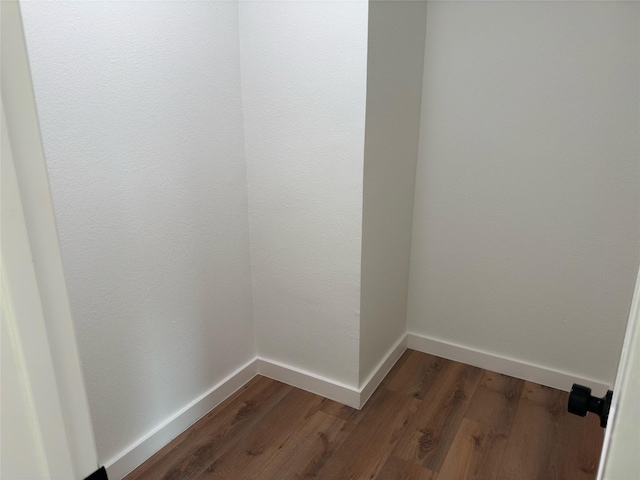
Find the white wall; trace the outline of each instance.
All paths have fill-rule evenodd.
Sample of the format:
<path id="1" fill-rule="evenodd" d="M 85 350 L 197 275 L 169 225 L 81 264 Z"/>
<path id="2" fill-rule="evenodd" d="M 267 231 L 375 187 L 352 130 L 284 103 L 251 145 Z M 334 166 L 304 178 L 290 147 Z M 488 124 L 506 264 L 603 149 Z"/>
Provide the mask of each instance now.
<path id="1" fill-rule="evenodd" d="M 246 181 L 243 144 L 237 3 L 230 2 L 24 2 L 22 6 L 28 47 L 66 275 L 89 398 L 100 463 L 104 463 L 254 356 L 252 321 Z"/>
<path id="2" fill-rule="evenodd" d="M 240 2 L 240 19 L 246 150 L 248 172 L 255 323 L 258 355 L 355 387 L 358 383 L 358 367 L 362 190 L 366 81 L 367 1 L 351 2 L 334 1 L 316 2 Z"/>
<path id="3" fill-rule="evenodd" d="M 463 346 L 608 383 L 614 380 L 639 258 L 639 10 L 638 2 L 429 2 L 420 153 L 418 164 L 413 234 L 408 323 L 410 331 Z"/>
<path id="4" fill-rule="evenodd" d="M 638 4 L 574 2 L 376 2 L 338 0 L 321 2 L 23 2 L 24 21 L 65 267 L 101 464 L 110 460 L 257 354 L 264 359 L 357 390 L 404 332 L 407 288 L 409 329 L 417 334 L 605 382 L 613 380 L 638 259 L 638 126 Z M 416 154 L 418 161 L 415 205 L 412 192 Z"/>
<path id="5" fill-rule="evenodd" d="M 405 335 L 413 204 L 422 89 L 427 1 L 372 1 L 369 5 L 369 18 L 367 64 L 367 98 L 366 117 L 361 275 L 362 279 L 360 341 L 360 383 L 364 382 L 397 341 Z"/>

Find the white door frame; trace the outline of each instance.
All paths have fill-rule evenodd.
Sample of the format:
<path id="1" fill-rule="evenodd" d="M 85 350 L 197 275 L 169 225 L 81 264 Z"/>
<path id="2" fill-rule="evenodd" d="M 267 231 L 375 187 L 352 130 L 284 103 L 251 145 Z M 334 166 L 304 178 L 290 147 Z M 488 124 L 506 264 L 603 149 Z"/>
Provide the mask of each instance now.
<path id="1" fill-rule="evenodd" d="M 597 478 L 601 480 L 623 480 L 640 478 L 640 458 L 638 454 L 640 450 L 640 406 L 638 402 L 640 395 L 640 269 L 639 269 L 617 375 L 613 391 L 613 395 Z"/>
<path id="2" fill-rule="evenodd" d="M 2 123 L 1 208 L 2 222 L 0 259 L 2 316 L 2 339 L 1 444 L 2 464 L 0 468 L 0 478 L 75 478 L 62 410 L 36 277 L 30 247 L 4 112 L 2 107 Z"/>
<path id="3" fill-rule="evenodd" d="M 31 392 L 40 436 L 52 478 L 83 479 L 98 468 L 96 448 L 64 275 L 30 72 L 19 5 L 16 0 L 0 1 L 1 33 L 1 82 L 3 151 L 2 162 L 2 265 L 3 321 L 19 343 L 16 347 L 23 357 L 23 373 Z"/>

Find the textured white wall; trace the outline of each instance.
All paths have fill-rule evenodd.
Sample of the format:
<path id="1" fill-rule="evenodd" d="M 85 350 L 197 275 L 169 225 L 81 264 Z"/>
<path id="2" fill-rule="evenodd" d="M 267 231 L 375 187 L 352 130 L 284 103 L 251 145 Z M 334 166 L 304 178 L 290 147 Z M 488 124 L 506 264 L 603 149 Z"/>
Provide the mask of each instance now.
<path id="1" fill-rule="evenodd" d="M 406 318 L 415 176 L 420 121 L 427 1 L 372 1 L 369 5 L 366 129 L 365 138 L 363 228 L 361 276 L 362 280 L 360 340 L 360 381 L 364 382 L 398 340 L 406 333 Z"/>
<path id="2" fill-rule="evenodd" d="M 631 299 L 639 254 L 639 4 L 633 2 L 430 2 L 428 7 L 426 53 L 421 136 L 414 215 L 408 323 L 410 331 L 468 347 L 609 383 L 613 382 Z"/>
<path id="3" fill-rule="evenodd" d="M 66 275 L 86 380 L 100 463 L 104 463 L 254 356 L 251 302 L 246 180 L 239 61 L 238 12 L 235 2 L 23 2 L 23 16 Z"/>
<path id="4" fill-rule="evenodd" d="M 422 107 L 409 289 L 408 328 L 416 333 L 602 381 L 613 380 L 638 258 L 638 3 L 429 2 L 426 51 L 423 57 L 424 2 L 309 2 L 23 2 L 24 21 L 64 261 L 101 463 L 109 460 L 256 354 L 357 388 L 403 332 L 420 94 Z"/>
<path id="5" fill-rule="evenodd" d="M 367 1 L 350 2 L 335 1 L 313 2 L 240 2 L 241 60 L 251 229 L 254 305 L 257 350 L 259 355 L 356 387 L 358 383 L 362 180 L 366 85 Z"/>

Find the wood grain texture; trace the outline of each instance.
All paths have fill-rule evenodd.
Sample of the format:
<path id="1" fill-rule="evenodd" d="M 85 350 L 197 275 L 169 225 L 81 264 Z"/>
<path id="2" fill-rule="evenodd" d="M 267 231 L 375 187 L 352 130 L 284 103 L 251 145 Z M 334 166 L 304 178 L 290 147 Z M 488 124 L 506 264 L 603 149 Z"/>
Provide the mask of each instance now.
<path id="1" fill-rule="evenodd" d="M 437 473 L 427 469 L 424 467 L 407 462 L 397 457 L 392 456 L 387 460 L 379 474 L 375 478 L 375 480 L 436 480 Z"/>
<path id="2" fill-rule="evenodd" d="M 439 471 L 470 401 L 480 380 L 483 371 L 477 368 L 450 361 L 446 361 L 439 375 L 438 389 L 432 389 L 430 395 L 421 403 L 417 412 L 413 417 L 407 428 L 403 437 L 395 448 L 394 455 L 413 463 L 422 465 L 433 471 Z"/>
<path id="3" fill-rule="evenodd" d="M 263 377 L 257 376 L 228 399 L 210 412 L 127 476 L 127 480 L 134 480 L 150 478 L 168 480 L 191 480 L 202 472 L 215 460 L 262 420 L 265 414 L 282 400 L 293 388 L 289 386 Z"/>
<path id="4" fill-rule="evenodd" d="M 392 378 L 391 378 L 386 386 L 387 389 L 408 395 L 423 400 L 431 390 L 438 387 L 443 377 L 447 375 L 447 367 L 451 366 L 454 362 L 437 357 L 418 352 L 412 351 Z"/>
<path id="5" fill-rule="evenodd" d="M 498 473 L 506 446 L 507 440 L 507 432 L 499 430 L 488 425 L 464 418 L 463 419 L 438 475 L 439 480 L 476 479 L 488 480 L 497 479 Z"/>
<path id="6" fill-rule="evenodd" d="M 511 427 L 518 405 L 524 384 L 523 380 L 518 379 L 497 373 L 493 372 L 485 371 L 464 417 L 498 428 L 502 430 L 507 430 Z"/>
<path id="7" fill-rule="evenodd" d="M 553 478 L 551 460 L 553 452 L 558 448 L 559 432 L 562 424 L 561 419 L 566 410 L 566 393 L 554 389 L 529 382 L 525 382 L 515 418 L 509 435 L 509 439 L 499 475 L 500 478 L 519 479 L 543 479 L 548 480 Z"/>
<path id="8" fill-rule="evenodd" d="M 202 479 L 239 478 L 248 479 L 261 478 L 261 470 L 272 461 L 289 438 L 302 428 L 313 415 L 318 411 L 322 398 L 318 396 L 299 389 L 294 389 L 270 410 L 270 414 L 266 416 L 247 433 L 242 442 L 233 446 L 208 466 L 202 474 L 194 478 Z"/>
<path id="9" fill-rule="evenodd" d="M 389 382 L 395 379 L 398 371 L 402 368 L 407 360 L 412 354 L 413 350 L 406 349 L 397 361 L 392 367 L 389 372 L 384 378 L 379 385 L 378 390 L 382 388 L 386 388 Z"/>
<path id="10" fill-rule="evenodd" d="M 558 437 L 551 457 L 550 480 L 572 479 L 581 480 L 593 479 L 597 473 L 600 451 L 604 438 L 604 430 L 599 425 L 600 418 L 591 414 L 584 418 L 569 414 L 564 410 L 558 426 Z M 568 401 L 568 394 L 563 392 L 563 405 Z"/>
<path id="11" fill-rule="evenodd" d="M 364 418 L 358 424 L 339 450 L 335 454 L 331 462 L 318 472 L 317 478 L 329 480 L 338 479 L 358 479 L 363 478 L 372 479 L 379 473 L 408 422 L 415 412 L 419 404 L 419 400 L 387 390 L 371 399 Z"/>
<path id="12" fill-rule="evenodd" d="M 278 451 L 274 457 L 258 470 L 257 478 L 268 478 L 297 479 L 315 477 L 322 468 L 353 430 L 354 425 L 318 410 L 301 429 L 290 436 L 286 442 L 280 446 Z"/>
<path id="13" fill-rule="evenodd" d="M 498 480 L 594 480 L 604 433 L 595 416 L 581 418 L 566 413 L 567 393 L 425 354 L 408 350 L 402 356 L 361 411 L 263 377 L 257 377 L 204 417 L 128 476 L 126 480 L 246 479 L 405 480 L 451 480 L 455 479 Z"/>
<path id="14" fill-rule="evenodd" d="M 320 410 L 328 414 L 336 417 L 355 425 L 362 419 L 366 411 L 365 409 L 359 410 L 346 405 L 341 404 L 333 400 L 325 398 L 321 401 Z"/>

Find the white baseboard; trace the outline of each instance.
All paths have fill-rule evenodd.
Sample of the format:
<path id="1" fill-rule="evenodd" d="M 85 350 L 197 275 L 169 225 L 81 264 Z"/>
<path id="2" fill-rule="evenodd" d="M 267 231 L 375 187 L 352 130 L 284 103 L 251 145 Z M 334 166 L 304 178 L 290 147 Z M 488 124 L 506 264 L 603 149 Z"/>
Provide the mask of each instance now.
<path id="1" fill-rule="evenodd" d="M 403 334 L 376 367 L 359 389 L 335 381 L 318 375 L 277 361 L 259 357 L 257 362 L 259 374 L 287 384 L 333 400 L 357 409 L 361 409 L 390 370 L 406 349 L 406 334 Z"/>
<path id="2" fill-rule="evenodd" d="M 256 375 L 257 369 L 256 362 L 255 358 L 235 371 L 213 387 L 207 392 L 180 410 L 139 440 L 109 461 L 105 465 L 109 479 L 114 480 L 121 479 L 140 465 L 181 433 L 243 386 Z"/>
<path id="3" fill-rule="evenodd" d="M 360 388 L 360 404 L 358 408 L 362 408 L 385 377 L 407 348 L 407 335 L 403 334 L 376 367 L 367 379 L 362 384 Z"/>
<path id="4" fill-rule="evenodd" d="M 349 386 L 274 360 L 256 357 L 220 382 L 203 395 L 173 415 L 146 435 L 105 464 L 108 476 L 111 480 L 119 480 L 150 458 L 154 454 L 248 382 L 256 373 L 311 392 L 355 408 L 361 408 L 361 391 Z M 387 372 L 380 374 L 375 371 L 369 383 L 374 389 Z M 390 368 L 397 359 L 391 361 L 388 357 L 378 368 Z M 396 355 L 395 348 L 389 354 Z M 403 343 L 400 355 L 405 348 Z"/>
<path id="5" fill-rule="evenodd" d="M 499 373 L 544 385 L 568 392 L 574 382 L 589 387 L 598 395 L 604 394 L 610 386 L 599 381 L 578 376 L 562 371 L 536 365 L 517 360 L 496 355 L 413 333 L 407 333 L 407 347 L 411 349 L 463 363 Z"/>
<path id="6" fill-rule="evenodd" d="M 355 408 L 360 408 L 360 391 L 352 387 L 295 367 L 273 360 L 259 357 L 257 360 L 257 370 L 259 374 L 318 395 L 325 397 Z"/>
<path id="7" fill-rule="evenodd" d="M 182 409 L 128 448 L 105 464 L 109 478 L 115 480 L 123 478 L 168 443 L 244 385 L 257 374 L 265 376 L 359 409 L 363 406 L 402 354 L 408 348 L 515 377 L 567 391 L 575 382 L 592 388 L 595 395 L 602 395 L 610 386 L 598 381 L 500 356 L 412 333 L 409 333 L 398 340 L 358 389 L 304 370 L 270 359 L 257 357 L 238 369 L 216 385 L 209 391 Z"/>

